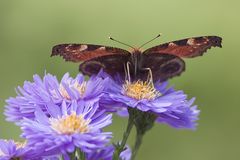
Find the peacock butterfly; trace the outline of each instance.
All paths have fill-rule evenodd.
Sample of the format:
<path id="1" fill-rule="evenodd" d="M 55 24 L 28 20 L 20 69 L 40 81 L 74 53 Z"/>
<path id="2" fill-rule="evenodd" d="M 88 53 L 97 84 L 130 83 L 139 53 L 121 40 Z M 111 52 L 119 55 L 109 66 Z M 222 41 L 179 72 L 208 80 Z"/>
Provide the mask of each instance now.
<path id="1" fill-rule="evenodd" d="M 117 73 L 124 77 L 126 73 L 126 66 L 128 66 L 130 75 L 134 79 L 146 79 L 149 73 L 146 69 L 150 69 L 152 73 L 153 79 L 154 81 L 159 80 L 164 81 L 168 79 L 181 74 L 185 69 L 185 63 L 182 58 L 192 58 L 203 55 L 203 53 L 212 47 L 221 47 L 222 38 L 217 36 L 203 36 L 201 37 L 196 37 L 183 39 L 162 44 L 155 46 L 144 51 L 143 52 L 139 49 L 132 47 L 134 49 L 132 51 L 128 51 L 123 49 L 112 47 L 99 45 L 87 44 L 60 44 L 53 47 L 51 56 L 59 55 L 63 57 L 66 61 L 78 62 L 82 62 L 79 67 L 79 69 L 83 74 L 87 75 L 91 75 L 96 74 L 102 69 L 109 74 L 113 76 Z M 154 39 L 160 36 L 160 35 L 154 38 Z M 109 38 L 113 40 L 115 39 Z M 123 44 L 125 43 L 119 42 Z"/>

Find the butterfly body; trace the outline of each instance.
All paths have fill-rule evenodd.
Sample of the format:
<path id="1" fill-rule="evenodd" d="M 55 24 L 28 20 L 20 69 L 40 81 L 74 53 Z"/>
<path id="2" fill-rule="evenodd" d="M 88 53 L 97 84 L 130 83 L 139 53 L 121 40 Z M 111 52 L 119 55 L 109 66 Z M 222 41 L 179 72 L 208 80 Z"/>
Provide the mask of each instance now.
<path id="1" fill-rule="evenodd" d="M 137 49 L 131 50 L 133 51 L 128 51 L 118 48 L 111 47 L 99 45 L 83 44 L 62 44 L 54 46 L 52 52 L 52 56 L 57 55 L 63 56 L 66 61 L 81 62 L 79 69 L 83 74 L 87 75 L 91 75 L 96 74 L 102 69 L 109 74 L 113 76 L 119 73 L 122 77 L 126 77 L 126 69 L 130 74 L 130 75 L 133 80 L 137 79 L 141 79 L 145 80 L 148 76 L 150 68 L 152 73 L 154 81 L 159 80 L 164 81 L 168 79 L 181 74 L 185 69 L 185 64 L 182 58 L 191 58 L 195 57 L 200 56 L 205 52 L 212 47 L 221 47 L 222 38 L 215 36 L 206 36 L 202 37 L 188 38 L 176 41 L 165 43 L 148 49 L 142 52 L 141 50 Z"/>

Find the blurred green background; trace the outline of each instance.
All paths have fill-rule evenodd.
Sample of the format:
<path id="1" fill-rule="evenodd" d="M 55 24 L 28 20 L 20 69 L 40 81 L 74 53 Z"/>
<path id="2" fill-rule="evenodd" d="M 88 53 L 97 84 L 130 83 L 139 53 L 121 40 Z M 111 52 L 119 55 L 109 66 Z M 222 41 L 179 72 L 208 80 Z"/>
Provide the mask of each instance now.
<path id="1" fill-rule="evenodd" d="M 162 37 L 149 44 L 145 48 L 164 42 L 195 36 L 208 35 L 217 35 L 223 37 L 223 49 L 214 48 L 202 57 L 186 60 L 186 70 L 181 76 L 169 81 L 178 89 L 183 89 L 191 97 L 197 97 L 196 104 L 198 104 L 201 112 L 198 129 L 194 132 L 185 130 L 176 130 L 167 126 L 158 124 L 146 135 L 138 156 L 137 160 L 213 160 L 240 159 L 240 119 L 239 115 L 240 109 L 240 63 L 239 43 L 240 29 L 240 0 L 234 0 L 163 0 L 100 0 L 96 1 L 90 0 L 86 1 L 76 0 L 43 0 L 39 1 L 27 0 L 0 0 L 0 7 L 0 107 L 0 112 L 3 112 L 5 101 L 9 96 L 15 96 L 15 87 L 22 85 L 25 80 L 32 80 L 33 74 L 44 75 L 45 70 L 60 77 L 66 72 L 70 72 L 73 77 L 78 73 L 78 64 L 64 62 L 60 57 L 50 58 L 51 48 L 55 44 L 68 42 L 101 44 L 119 47 L 127 49 L 126 47 L 109 40 L 108 36 L 110 35 L 117 39 L 132 45 L 138 46 L 160 33 L 164 33 Z M 1 113 L 0 118 L 0 138 L 19 138 L 20 130 L 14 125 L 5 121 Z M 114 125 L 107 129 L 114 131 L 114 140 L 120 140 L 127 121 L 119 118 L 114 118 Z M 132 133 L 129 143 L 132 144 L 134 136 Z"/>

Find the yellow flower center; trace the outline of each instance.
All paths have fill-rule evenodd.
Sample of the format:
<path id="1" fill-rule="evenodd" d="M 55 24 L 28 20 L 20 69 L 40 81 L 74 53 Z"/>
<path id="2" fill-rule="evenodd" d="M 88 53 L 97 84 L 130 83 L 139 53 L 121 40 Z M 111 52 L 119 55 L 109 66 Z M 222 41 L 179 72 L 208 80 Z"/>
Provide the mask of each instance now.
<path id="1" fill-rule="evenodd" d="M 77 82 L 76 82 L 71 86 L 69 87 L 72 88 L 76 90 L 77 90 L 80 95 L 80 96 L 84 96 L 83 95 L 86 89 L 86 86 L 87 84 L 85 80 L 84 82 L 80 84 Z M 60 84 L 60 86 L 59 90 L 62 96 L 67 99 L 69 100 L 71 99 L 68 93 L 65 88 L 64 88 L 62 84 Z"/>
<path id="2" fill-rule="evenodd" d="M 27 142 L 26 141 L 24 142 L 15 142 L 17 149 L 22 148 L 24 148 L 26 146 Z"/>
<path id="3" fill-rule="evenodd" d="M 123 90 L 125 94 L 126 95 L 130 97 L 134 98 L 138 100 L 145 99 L 152 100 L 159 96 L 163 95 L 162 94 L 154 88 L 153 84 L 148 81 L 142 81 L 138 80 L 138 81 L 132 83 L 128 81 L 123 85 Z"/>
<path id="4" fill-rule="evenodd" d="M 51 118 L 50 120 L 51 128 L 58 132 L 56 133 L 63 134 L 67 134 L 67 135 L 75 133 L 85 133 L 89 131 L 89 129 L 88 125 L 90 122 L 90 120 L 85 120 L 83 116 L 84 115 L 76 115 L 76 113 L 74 112 L 70 115 L 69 115 L 59 118 Z"/>
<path id="5" fill-rule="evenodd" d="M 74 88 L 78 91 L 81 96 L 83 96 L 84 93 L 86 89 L 87 82 L 85 80 L 84 82 L 80 84 L 77 82 L 75 82 L 73 86 L 74 86 Z"/>

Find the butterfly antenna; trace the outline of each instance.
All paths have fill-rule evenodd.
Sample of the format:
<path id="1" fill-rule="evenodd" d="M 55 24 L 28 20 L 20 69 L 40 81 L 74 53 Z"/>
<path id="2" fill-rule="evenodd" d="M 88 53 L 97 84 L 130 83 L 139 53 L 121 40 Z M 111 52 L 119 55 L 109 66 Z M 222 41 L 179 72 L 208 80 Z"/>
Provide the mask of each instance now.
<path id="1" fill-rule="evenodd" d="M 109 37 L 109 39 L 124 45 L 129 47 L 133 49 L 137 49 L 132 46 L 117 40 L 111 37 Z"/>
<path id="2" fill-rule="evenodd" d="M 161 34 L 158 34 L 157 36 L 143 44 L 137 49 L 139 49 L 146 45 L 147 44 L 153 41 L 161 36 Z"/>

